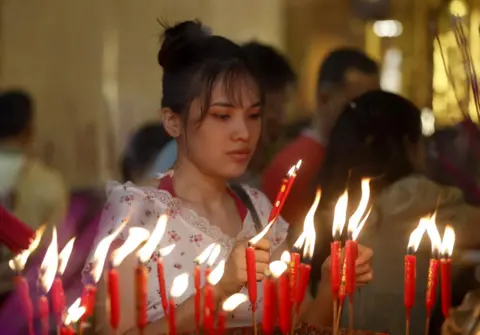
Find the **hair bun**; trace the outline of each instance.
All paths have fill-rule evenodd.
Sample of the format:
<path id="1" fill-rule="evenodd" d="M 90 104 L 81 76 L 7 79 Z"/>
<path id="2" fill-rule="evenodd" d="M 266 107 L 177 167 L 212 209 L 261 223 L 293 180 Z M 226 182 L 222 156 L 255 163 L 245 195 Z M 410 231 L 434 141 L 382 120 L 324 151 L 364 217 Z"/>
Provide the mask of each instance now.
<path id="1" fill-rule="evenodd" d="M 165 68 L 171 59 L 175 58 L 174 55 L 179 46 L 184 45 L 186 42 L 206 37 L 211 35 L 210 29 L 202 25 L 202 24 L 198 19 L 193 21 L 184 21 L 171 27 L 162 24 L 165 29 L 163 36 L 163 43 L 158 53 L 157 58 L 159 65 Z"/>

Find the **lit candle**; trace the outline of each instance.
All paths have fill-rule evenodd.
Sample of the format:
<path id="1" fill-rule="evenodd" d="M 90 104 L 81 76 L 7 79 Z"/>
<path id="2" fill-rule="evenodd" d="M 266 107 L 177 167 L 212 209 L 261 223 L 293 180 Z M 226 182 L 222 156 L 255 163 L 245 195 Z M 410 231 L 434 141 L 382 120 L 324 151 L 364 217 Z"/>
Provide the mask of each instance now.
<path id="1" fill-rule="evenodd" d="M 170 296 L 169 304 L 168 311 L 169 309 L 168 317 L 169 331 L 169 335 L 177 335 L 176 328 L 175 314 L 176 306 L 175 299 L 179 298 L 184 294 L 188 287 L 189 277 L 189 273 L 183 273 L 174 278 L 171 289 Z"/>
<path id="2" fill-rule="evenodd" d="M 49 305 L 47 295 L 53 283 L 57 271 L 58 263 L 58 247 L 56 227 L 55 229 L 54 227 L 53 232 L 52 240 L 47 250 L 44 258 L 42 262 L 40 271 L 41 273 L 40 280 L 42 291 L 42 293 L 39 299 L 38 304 L 39 315 L 41 323 L 41 334 L 48 335 L 49 331 Z"/>
<path id="3" fill-rule="evenodd" d="M 213 287 L 219 282 L 223 275 L 225 268 L 225 261 L 221 260 L 215 269 L 211 271 L 210 275 L 208 276 L 207 281 L 204 288 L 204 329 L 206 334 L 213 335 L 214 331 L 215 304 L 213 291 Z"/>
<path id="4" fill-rule="evenodd" d="M 216 244 L 212 242 L 195 260 L 194 277 L 195 301 L 194 299 L 195 305 L 195 319 L 197 332 L 199 332 L 200 326 L 201 304 L 201 270 L 200 266 L 205 263 L 212 252 Z"/>
<path id="5" fill-rule="evenodd" d="M 225 300 L 222 305 L 222 309 L 219 314 L 218 319 L 217 331 L 216 335 L 222 335 L 225 333 L 227 313 L 231 313 L 240 305 L 248 300 L 248 297 L 245 295 L 240 293 L 236 293 Z"/>
<path id="6" fill-rule="evenodd" d="M 451 305 L 451 258 L 455 241 L 455 233 L 452 227 L 447 226 L 445 230 L 444 235 L 442 242 L 441 263 L 441 288 L 442 310 L 444 317 L 448 318 Z"/>
<path id="7" fill-rule="evenodd" d="M 287 268 L 287 264 L 282 261 L 273 261 L 269 266 L 273 278 L 277 281 L 278 285 L 278 303 L 279 325 L 280 330 L 282 334 L 286 334 L 290 331 L 291 321 L 291 308 L 289 280 L 288 275 Z M 272 307 L 272 314 L 275 309 L 274 301 L 271 307 Z M 265 309 L 263 312 L 266 313 Z"/>
<path id="8" fill-rule="evenodd" d="M 65 304 L 65 298 L 62 280 L 62 276 L 64 272 L 74 246 L 75 238 L 72 238 L 62 250 L 59 255 L 59 262 L 56 276 L 51 289 L 52 293 L 52 306 L 53 312 L 55 316 L 57 327 L 61 326 Z"/>
<path id="9" fill-rule="evenodd" d="M 419 226 L 411 233 L 408 245 L 407 252 L 404 263 L 405 270 L 404 277 L 404 304 L 406 311 L 406 324 L 407 334 L 409 333 L 410 325 L 410 312 L 413 307 L 415 302 L 416 286 L 416 258 L 415 253 L 418 248 L 424 233 L 428 224 L 428 218 L 422 218 L 420 221 Z"/>
<path id="10" fill-rule="evenodd" d="M 37 249 L 46 228 L 45 224 L 36 231 L 34 240 L 30 244 L 29 249 L 24 250 L 9 261 L 9 266 L 16 274 L 13 280 L 17 291 L 20 304 L 23 313 L 25 317 L 28 328 L 29 335 L 34 335 L 33 318 L 33 307 L 30 295 L 29 286 L 27 281 L 21 274 L 31 253 Z"/>
<path id="11" fill-rule="evenodd" d="M 292 251 L 290 254 L 291 261 L 290 264 L 290 285 L 291 301 L 292 307 L 294 304 L 297 285 L 298 279 L 298 275 L 300 262 L 301 256 L 300 258 L 300 253 L 303 248 L 305 241 L 305 234 L 303 231 L 302 233 L 294 244 Z"/>
<path id="12" fill-rule="evenodd" d="M 153 253 L 159 244 L 165 232 L 168 219 L 167 215 L 163 214 L 159 218 L 155 227 L 148 240 L 137 253 L 138 263 L 135 269 L 135 280 L 136 314 L 136 319 L 137 327 L 141 334 L 147 324 L 147 294 L 148 274 L 148 270 L 145 264 L 150 260 Z"/>
<path id="13" fill-rule="evenodd" d="M 63 335 L 75 335 L 75 332 L 71 325 L 76 323 L 81 318 L 85 311 L 85 307 L 81 305 L 81 300 L 79 297 L 68 309 L 64 320 L 63 325 L 60 330 L 60 334 Z"/>
<path id="14" fill-rule="evenodd" d="M 292 166 L 285 177 L 283 178 L 282 183 L 278 192 L 275 200 L 272 207 L 269 217 L 268 222 L 274 221 L 278 218 L 290 191 L 296 178 L 297 174 L 302 162 L 300 159 L 296 164 L 296 165 Z"/>
<path id="15" fill-rule="evenodd" d="M 114 331 L 118 330 L 121 315 L 120 314 L 121 309 L 120 304 L 120 290 L 119 275 L 116 269 L 128 255 L 132 253 L 138 246 L 149 238 L 150 234 L 146 229 L 138 227 L 131 227 L 129 231 L 128 237 L 121 247 L 114 251 L 112 254 L 110 267 L 107 274 L 107 285 L 109 297 L 110 326 Z"/>
<path id="16" fill-rule="evenodd" d="M 163 311 L 164 309 L 164 315 L 168 315 L 168 298 L 166 292 L 165 280 L 164 269 L 163 258 L 167 256 L 172 252 L 175 247 L 175 243 L 171 245 L 163 248 L 159 251 L 159 256 L 157 259 L 157 273 L 159 288 L 160 295 Z"/>
<path id="17" fill-rule="evenodd" d="M 427 320 L 427 324 L 429 324 L 431 313 L 435 305 L 436 301 L 436 291 L 438 278 L 439 262 L 439 255 L 441 244 L 441 238 L 438 232 L 437 228 L 435 224 L 435 213 L 430 219 L 428 223 L 427 229 L 427 233 L 431 241 L 432 247 L 432 254 L 429 265 L 426 298 Z"/>
<path id="18" fill-rule="evenodd" d="M 262 322 L 262 326 L 263 334 L 268 335 L 273 334 L 274 328 L 274 313 L 276 309 L 275 304 L 276 288 L 276 284 L 269 270 L 266 270 L 265 277 L 263 281 L 263 305 Z"/>

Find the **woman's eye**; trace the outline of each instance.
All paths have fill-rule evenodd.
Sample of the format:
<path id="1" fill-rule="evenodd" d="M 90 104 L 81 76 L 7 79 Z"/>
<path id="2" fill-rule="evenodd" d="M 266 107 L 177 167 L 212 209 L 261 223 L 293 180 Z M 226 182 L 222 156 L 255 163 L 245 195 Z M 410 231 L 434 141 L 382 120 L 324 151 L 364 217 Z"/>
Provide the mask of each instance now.
<path id="1" fill-rule="evenodd" d="M 230 117 L 230 115 L 226 114 L 213 114 L 211 115 L 218 119 L 224 121 L 228 120 Z"/>
<path id="2" fill-rule="evenodd" d="M 261 113 L 253 113 L 255 114 L 250 114 L 249 118 L 250 117 L 252 119 L 257 119 L 261 118 Z"/>

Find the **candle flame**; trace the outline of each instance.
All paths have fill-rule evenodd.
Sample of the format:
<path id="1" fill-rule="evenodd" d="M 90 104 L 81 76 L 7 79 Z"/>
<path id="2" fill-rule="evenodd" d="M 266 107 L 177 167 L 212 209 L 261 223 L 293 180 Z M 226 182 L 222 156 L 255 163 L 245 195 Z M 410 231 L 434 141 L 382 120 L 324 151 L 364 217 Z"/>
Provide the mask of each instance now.
<path id="1" fill-rule="evenodd" d="M 304 257 L 311 259 L 313 255 L 315 245 L 316 237 L 314 222 L 315 213 L 318 207 L 321 197 L 321 190 L 317 189 L 315 198 L 313 203 L 310 209 L 305 218 L 304 224 L 305 244 L 304 253 Z"/>
<path id="2" fill-rule="evenodd" d="M 207 265 L 210 267 L 212 267 L 220 254 L 221 250 L 221 246 L 219 244 L 215 244 L 215 245 L 207 261 Z"/>
<path id="3" fill-rule="evenodd" d="M 92 276 L 95 283 L 99 281 L 104 268 L 105 260 L 111 244 L 124 228 L 128 221 L 128 219 L 123 221 L 115 231 L 108 235 L 99 242 L 94 252 L 93 258 L 93 267 L 91 271 Z"/>
<path id="4" fill-rule="evenodd" d="M 188 287 L 189 280 L 189 276 L 188 273 L 183 273 L 174 278 L 171 289 L 171 296 L 174 298 L 178 298 L 182 296 L 186 291 Z"/>
<path id="5" fill-rule="evenodd" d="M 146 229 L 138 227 L 133 227 L 129 229 L 129 234 L 125 242 L 118 249 L 113 252 L 112 257 L 112 267 L 118 267 L 128 255 L 132 253 L 138 246 L 149 238 L 150 234 Z"/>
<path id="6" fill-rule="evenodd" d="M 248 244 L 253 246 L 257 244 L 268 232 L 269 230 L 276 220 L 277 219 L 273 219 L 273 220 L 269 222 L 267 226 L 258 234 L 251 239 L 249 240 Z"/>
<path id="7" fill-rule="evenodd" d="M 357 240 L 359 234 L 369 217 L 371 213 L 372 209 L 371 207 L 363 219 L 360 223 L 352 233 L 352 240 L 355 241 Z"/>
<path id="8" fill-rule="evenodd" d="M 301 234 L 294 244 L 294 249 L 299 250 L 301 250 L 305 242 L 306 237 L 305 232 L 302 232 Z"/>
<path id="9" fill-rule="evenodd" d="M 296 176 L 296 175 L 298 171 L 301 166 L 302 162 L 301 158 L 297 163 L 290 168 L 287 174 L 288 177 L 291 177 Z"/>
<path id="10" fill-rule="evenodd" d="M 274 261 L 269 264 L 269 268 L 271 273 L 274 278 L 279 278 L 287 269 L 287 264 L 282 261 Z"/>
<path id="11" fill-rule="evenodd" d="M 208 247 L 204 249 L 200 255 L 196 257 L 195 262 L 199 265 L 201 265 L 206 262 L 216 244 L 217 243 L 211 243 Z"/>
<path id="12" fill-rule="evenodd" d="M 447 225 L 445 229 L 443 238 L 441 246 L 441 250 L 443 257 L 448 257 L 448 258 L 452 256 L 455 240 L 455 233 L 452 227 L 448 225 Z"/>
<path id="13" fill-rule="evenodd" d="M 60 276 L 61 275 L 63 274 L 66 268 L 69 259 L 73 250 L 73 248 L 75 241 L 75 237 L 71 239 L 70 239 L 68 243 L 66 245 L 62 250 L 58 256 L 59 260 L 57 272 Z"/>
<path id="14" fill-rule="evenodd" d="M 281 256 L 281 261 L 282 261 L 287 264 L 289 264 L 291 261 L 291 257 L 289 252 L 288 251 L 284 251 Z"/>
<path id="15" fill-rule="evenodd" d="M 11 260 L 9 262 L 9 266 L 12 270 L 22 272 L 24 268 L 29 257 L 38 247 L 40 243 L 42 237 L 46 229 L 46 223 L 38 228 L 35 234 L 34 238 L 27 249 L 22 251 Z"/>
<path id="16" fill-rule="evenodd" d="M 215 286 L 221 279 L 224 273 L 225 267 L 225 261 L 223 260 L 221 260 L 217 266 L 212 270 L 207 279 L 208 283 L 213 286 Z"/>
<path id="17" fill-rule="evenodd" d="M 158 220 L 156 225 L 154 229 L 149 238 L 143 247 L 138 251 L 137 255 L 141 263 L 144 263 L 148 261 L 156 248 L 160 242 L 165 232 L 168 219 L 168 217 L 166 214 L 162 214 Z"/>
<path id="18" fill-rule="evenodd" d="M 52 240 L 46 252 L 43 260 L 41 266 L 41 273 L 40 280 L 44 294 L 48 293 L 53 283 L 55 276 L 57 272 L 58 262 L 58 250 L 57 233 L 56 228 L 53 228 Z"/>
<path id="19" fill-rule="evenodd" d="M 341 235 L 343 231 L 346 220 L 347 209 L 348 203 L 348 194 L 346 190 L 339 199 L 335 207 L 334 214 L 333 224 L 332 229 L 332 233 L 333 237 L 336 237 Z"/>
<path id="20" fill-rule="evenodd" d="M 231 296 L 225 300 L 222 306 L 222 309 L 226 312 L 233 312 L 238 306 L 247 301 L 248 301 L 248 297 L 244 294 L 240 293 L 236 293 Z"/>
<path id="21" fill-rule="evenodd" d="M 412 232 L 410 236 L 408 245 L 408 249 L 412 249 L 414 253 L 415 252 L 417 251 L 422 238 L 429 224 L 429 222 L 430 218 L 426 217 L 428 218 L 421 218 L 419 224 L 416 229 Z"/>
<path id="22" fill-rule="evenodd" d="M 427 233 L 431 241 L 432 249 L 432 253 L 435 253 L 440 251 L 441 245 L 441 238 L 439 233 L 435 222 L 436 214 L 435 212 L 429 220 L 427 226 Z"/>
<path id="23" fill-rule="evenodd" d="M 76 323 L 82 317 L 85 312 L 85 307 L 81 305 L 81 298 L 79 298 L 68 308 L 64 323 L 67 327 L 68 326 L 72 323 Z"/>
<path id="24" fill-rule="evenodd" d="M 176 245 L 175 244 L 171 244 L 173 245 L 170 245 L 161 249 L 160 250 L 159 252 L 161 257 L 165 257 L 169 255 L 174 249 Z"/>
<path id="25" fill-rule="evenodd" d="M 370 192 L 370 178 L 364 178 L 361 182 L 361 192 L 362 194 L 361 199 L 357 208 L 353 215 L 350 218 L 348 224 L 348 232 L 353 234 L 353 233 L 358 227 L 361 223 L 361 220 L 367 208 L 369 202 Z"/>
<path id="26" fill-rule="evenodd" d="M 302 160 L 301 159 L 297 162 L 296 167 L 297 172 L 300 168 L 302 164 Z"/>

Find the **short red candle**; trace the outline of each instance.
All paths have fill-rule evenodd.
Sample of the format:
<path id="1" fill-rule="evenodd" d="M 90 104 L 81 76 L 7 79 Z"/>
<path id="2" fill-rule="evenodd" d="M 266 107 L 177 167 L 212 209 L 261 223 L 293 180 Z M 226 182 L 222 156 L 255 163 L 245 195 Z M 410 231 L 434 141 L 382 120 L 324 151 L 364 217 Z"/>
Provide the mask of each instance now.
<path id="1" fill-rule="evenodd" d="M 276 286 L 275 281 L 270 277 L 272 276 L 267 276 L 263 281 L 263 302 L 262 325 L 262 330 L 265 335 L 272 335 L 274 328 L 274 311 L 276 310 L 275 305 L 275 295 Z"/>
<path id="2" fill-rule="evenodd" d="M 49 305 L 48 298 L 44 295 L 42 295 L 39 299 L 38 304 L 38 308 L 41 326 L 41 334 L 44 335 L 48 335 L 49 333 Z"/>
<path id="3" fill-rule="evenodd" d="M 345 249 L 346 265 L 346 291 L 351 300 L 355 292 L 356 280 L 356 275 L 355 266 L 358 250 L 358 243 L 352 240 L 347 240 Z"/>
<path id="4" fill-rule="evenodd" d="M 119 282 L 119 278 L 117 270 L 115 268 L 111 268 L 108 272 L 108 288 L 110 307 L 110 325 L 113 330 L 117 330 L 119 325 L 120 319 L 120 313 Z"/>
<path id="5" fill-rule="evenodd" d="M 201 271 L 200 266 L 196 263 L 194 270 L 194 280 L 195 296 L 194 300 L 195 306 L 195 318 L 196 328 L 198 332 L 200 328 L 200 322 L 201 300 L 201 294 L 200 290 L 201 284 Z"/>
<path id="6" fill-rule="evenodd" d="M 75 332 L 71 327 L 63 326 L 60 329 L 60 335 L 75 335 Z"/>
<path id="7" fill-rule="evenodd" d="M 148 271 L 144 264 L 140 264 L 136 266 L 135 273 L 135 281 L 136 303 L 136 318 L 137 326 L 139 330 L 143 330 L 147 324 L 147 293 Z"/>
<path id="8" fill-rule="evenodd" d="M 227 313 L 223 310 L 221 310 L 218 316 L 217 332 L 216 335 L 223 335 L 225 332 L 226 325 L 226 321 Z"/>
<path id="9" fill-rule="evenodd" d="M 300 254 L 296 252 L 292 252 L 291 255 L 290 277 L 291 300 L 292 305 L 295 301 L 296 288 L 298 279 L 298 274 L 300 262 Z"/>
<path id="10" fill-rule="evenodd" d="M 33 307 L 30 295 L 28 283 L 24 277 L 18 275 L 14 277 L 14 283 L 16 287 L 18 294 L 20 304 L 28 326 L 29 331 L 29 335 L 34 335 L 33 318 Z"/>
<path id="11" fill-rule="evenodd" d="M 416 257 L 413 255 L 405 255 L 405 262 L 404 266 L 405 270 L 404 275 L 404 304 L 407 311 L 407 318 L 409 315 L 409 313 L 415 302 L 416 286 Z"/>
<path id="12" fill-rule="evenodd" d="M 95 286 L 91 284 L 88 284 L 84 286 L 81 298 L 81 306 L 85 307 L 85 312 L 82 317 L 82 321 L 86 321 L 87 319 L 93 315 L 96 297 L 96 294 L 97 290 Z"/>
<path id="13" fill-rule="evenodd" d="M 171 335 L 176 335 L 176 331 L 175 314 L 175 310 L 176 306 L 175 301 L 173 298 L 170 298 L 169 302 L 169 306 L 168 311 L 169 309 L 168 318 L 169 330 L 168 334 Z"/>
<path id="14" fill-rule="evenodd" d="M 332 241 L 331 244 L 331 253 L 330 257 L 331 263 L 331 269 L 330 273 L 331 279 L 331 287 L 334 298 L 337 300 L 340 287 L 341 280 L 340 257 L 340 241 Z"/>
<path id="15" fill-rule="evenodd" d="M 157 261 L 157 271 L 159 288 L 162 306 L 165 315 L 169 314 L 168 313 L 168 299 L 166 291 L 165 283 L 164 266 L 162 258 L 158 258 Z"/>
<path id="16" fill-rule="evenodd" d="M 436 292 L 438 277 L 439 261 L 436 259 L 430 259 L 429 269 L 428 274 L 428 280 L 427 285 L 426 300 L 427 316 L 430 317 L 432 311 L 435 305 L 436 299 Z"/>
<path id="17" fill-rule="evenodd" d="M 214 312 L 215 314 L 214 301 L 213 290 L 212 286 L 208 283 L 206 283 L 204 287 L 204 323 L 203 325 L 206 333 L 209 334 L 213 334 L 214 328 Z"/>
<path id="18" fill-rule="evenodd" d="M 309 264 L 301 263 L 299 267 L 299 274 L 297 287 L 296 300 L 295 312 L 297 313 L 299 312 L 299 308 L 304 299 L 308 285 L 310 276 L 311 267 Z"/>
<path id="19" fill-rule="evenodd" d="M 57 326 L 60 326 L 62 322 L 63 312 L 65 308 L 65 298 L 62 280 L 58 275 L 54 281 L 52 285 L 51 291 L 52 297 L 52 306 L 53 312 L 55 316 Z"/>
<path id="20" fill-rule="evenodd" d="M 246 255 L 247 277 L 248 293 L 250 302 L 252 306 L 252 312 L 256 312 L 257 288 L 256 273 L 256 269 L 255 250 L 254 246 L 248 246 L 246 249 Z"/>
<path id="21" fill-rule="evenodd" d="M 291 305 L 290 282 L 289 273 L 285 272 L 279 277 L 278 282 L 278 297 L 279 303 L 278 307 L 279 313 L 279 327 L 282 334 L 288 334 L 290 330 L 291 326 Z"/>
<path id="22" fill-rule="evenodd" d="M 451 258 L 443 258 L 440 265 L 441 269 L 441 290 L 442 312 L 445 318 L 449 317 L 449 313 L 451 305 Z"/>

